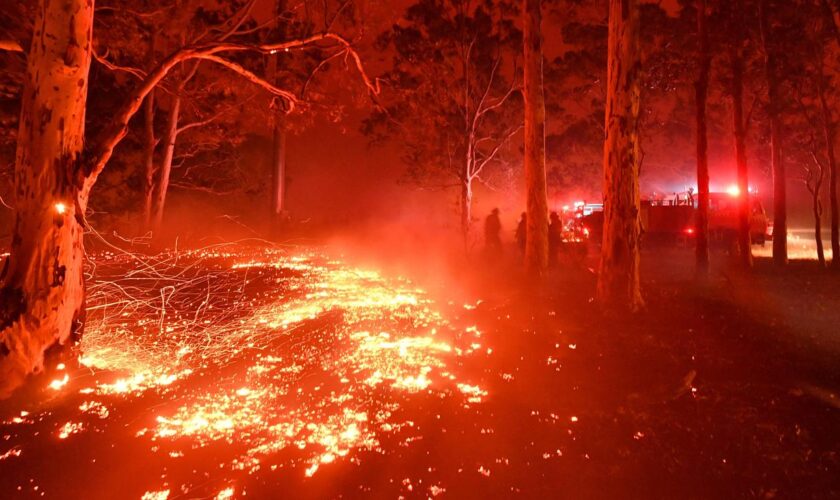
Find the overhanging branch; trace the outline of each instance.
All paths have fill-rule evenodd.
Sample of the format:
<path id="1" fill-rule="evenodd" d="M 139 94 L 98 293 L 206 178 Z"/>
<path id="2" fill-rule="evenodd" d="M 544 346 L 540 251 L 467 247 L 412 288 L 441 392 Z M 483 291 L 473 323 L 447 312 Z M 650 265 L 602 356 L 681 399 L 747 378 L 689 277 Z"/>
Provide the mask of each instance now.
<path id="1" fill-rule="evenodd" d="M 110 126 L 105 128 L 96 142 L 91 156 L 79 173 L 79 184 L 87 190 L 91 188 L 111 156 L 115 147 L 127 134 L 129 122 L 139 109 L 145 97 L 174 67 L 188 60 L 201 59 L 209 60 L 223 65 L 274 93 L 283 97 L 295 97 L 291 93 L 277 88 L 241 66 L 217 55 L 224 52 L 237 52 L 252 51 L 270 54 L 280 51 L 301 49 L 323 41 L 331 41 L 343 46 L 347 52 L 347 56 L 352 58 L 361 77 L 371 95 L 378 95 L 380 91 L 379 81 L 372 80 L 367 74 L 361 59 L 348 40 L 334 33 L 321 33 L 302 38 L 281 42 L 257 45 L 220 41 L 194 46 L 185 47 L 173 53 L 151 70 L 141 84 L 132 92 L 124 106 L 116 114 Z"/>

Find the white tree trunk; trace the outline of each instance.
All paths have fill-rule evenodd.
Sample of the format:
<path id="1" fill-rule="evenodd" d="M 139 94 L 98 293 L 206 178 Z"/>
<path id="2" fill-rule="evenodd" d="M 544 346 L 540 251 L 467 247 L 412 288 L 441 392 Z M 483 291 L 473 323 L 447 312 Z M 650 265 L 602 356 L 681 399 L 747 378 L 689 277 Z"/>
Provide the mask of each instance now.
<path id="1" fill-rule="evenodd" d="M 461 183 L 460 205 L 461 219 L 461 225 L 462 235 L 464 240 L 465 248 L 468 248 L 468 242 L 472 218 L 472 200 L 473 196 L 472 185 L 472 180 L 470 177 L 466 177 Z"/>
<path id="2" fill-rule="evenodd" d="M 82 165 L 85 114 L 94 6 L 91 0 L 42 0 L 37 9 L 24 89 L 15 168 L 15 223 L 10 256 L 4 264 L 0 294 L 0 397 L 6 397 L 32 373 L 43 370 L 46 353 L 61 351 L 79 336 L 84 314 L 83 249 L 83 223 L 88 197 Z"/>
<path id="3" fill-rule="evenodd" d="M 167 117 L 167 127 L 166 131 L 164 149 L 158 176 L 158 182 L 155 191 L 153 224 L 152 228 L 155 234 L 159 234 L 162 227 L 165 207 L 171 175 L 172 165 L 178 133 L 178 125 L 180 117 L 181 98 L 180 93 L 184 90 L 180 86 L 172 97 Z"/>

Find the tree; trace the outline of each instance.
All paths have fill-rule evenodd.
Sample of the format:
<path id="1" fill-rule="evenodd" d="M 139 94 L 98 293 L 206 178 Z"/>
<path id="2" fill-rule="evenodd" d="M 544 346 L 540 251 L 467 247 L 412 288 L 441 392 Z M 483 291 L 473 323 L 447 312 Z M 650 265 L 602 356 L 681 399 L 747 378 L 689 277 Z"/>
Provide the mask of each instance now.
<path id="1" fill-rule="evenodd" d="M 830 156 L 829 169 L 829 201 L 831 236 L 832 258 L 832 268 L 840 270 L 840 233 L 840 201 L 838 201 L 838 175 L 836 162 Z M 832 33 L 840 47 L 840 29 L 836 23 L 834 11 L 828 0 L 820 0 L 823 13 L 822 32 Z M 835 133 L 832 120 L 824 120 L 824 131 L 829 151 L 833 157 Z M 826 117 L 830 119 L 830 112 L 823 106 L 826 111 Z"/>
<path id="2" fill-rule="evenodd" d="M 272 148 L 270 202 L 270 216 L 271 232 L 277 234 L 285 210 L 286 178 L 286 141 L 285 110 L 281 100 L 273 98 L 270 105 L 271 116 Z M 277 68 L 282 54 L 269 55 L 268 74 L 270 81 L 277 85 L 281 83 Z M 280 16 L 286 11 L 285 0 L 275 0 L 275 15 L 277 20 L 275 29 L 282 34 L 283 25 L 280 21 Z"/>
<path id="3" fill-rule="evenodd" d="M 825 144 L 829 176 L 829 192 L 831 212 L 831 223 L 832 267 L 837 268 L 838 264 L 838 255 L 840 255 L 840 244 L 838 244 L 837 229 L 838 219 L 837 208 L 837 162 L 835 146 L 836 134 L 836 125 L 827 99 L 826 76 L 824 70 L 824 53 L 818 46 L 815 50 L 817 62 L 817 70 L 815 76 L 816 88 L 821 117 L 823 139 Z M 820 165 L 820 175 L 822 172 L 822 165 Z"/>
<path id="4" fill-rule="evenodd" d="M 388 137 L 399 139 L 408 169 L 407 178 L 421 186 L 458 187 L 462 235 L 466 241 L 472 221 L 472 207 L 475 182 L 486 182 L 492 166 L 501 164 L 503 150 L 522 127 L 518 101 L 519 91 L 516 62 L 521 50 L 521 41 L 505 4 L 489 1 L 474 4 L 461 0 L 420 0 L 406 10 L 403 20 L 381 36 L 377 44 L 381 51 L 394 51 L 392 66 L 383 76 L 387 89 L 380 98 L 380 107 L 364 122 L 363 131 L 376 143 Z"/>
<path id="5" fill-rule="evenodd" d="M 770 120 L 770 138 L 773 181 L 774 203 L 774 218 L 773 261 L 778 265 L 786 265 L 788 257 L 787 252 L 787 224 L 786 179 L 785 169 L 782 152 L 782 128 L 780 84 L 777 58 L 769 16 L 768 7 L 768 0 L 758 0 L 759 19 L 761 40 L 765 58 L 764 62 L 768 93 L 768 112 Z"/>
<path id="6" fill-rule="evenodd" d="M 544 273 L 548 265 L 548 214 L 545 160 L 545 108 L 543 84 L 543 66 L 541 20 L 541 0 L 523 0 L 524 86 L 525 160 L 525 174 L 527 205 L 525 263 L 528 274 L 537 275 Z"/>
<path id="7" fill-rule="evenodd" d="M 730 59 L 732 74 L 731 96 L 733 104 L 733 133 L 735 141 L 735 156 L 737 168 L 737 181 L 739 194 L 738 201 L 738 223 L 737 238 L 738 248 L 741 264 L 746 268 L 752 267 L 752 255 L 750 229 L 749 176 L 746 147 L 747 121 L 744 111 L 744 96 L 745 50 L 746 40 L 744 24 L 744 9 L 743 0 L 735 0 L 731 7 L 732 25 L 736 35 L 734 44 L 730 51 Z"/>
<path id="8" fill-rule="evenodd" d="M 564 3 L 562 12 L 553 13 L 554 17 L 562 20 L 561 32 L 565 49 L 562 54 L 546 64 L 544 83 L 547 111 L 550 117 L 546 140 L 547 178 L 550 189 L 558 193 L 566 200 L 573 196 L 577 199 L 600 199 L 603 179 L 601 168 L 603 164 L 604 114 L 607 48 L 607 21 L 599 1 L 591 5 L 582 5 L 570 10 Z M 544 22 L 551 18 L 551 11 Z"/>
<path id="9" fill-rule="evenodd" d="M 80 185 L 84 180 L 83 148 L 84 144 L 85 112 L 92 42 L 93 3 L 76 0 L 41 2 L 36 11 L 33 40 L 29 51 L 16 156 L 15 181 L 15 225 L 10 257 L 6 261 L 2 272 L 3 286 L 0 292 L 0 398 L 21 384 L 28 373 L 41 368 L 45 354 L 54 352 L 62 345 L 73 342 L 80 334 L 84 320 L 83 243 L 83 219 L 89 193 Z"/>
<path id="10" fill-rule="evenodd" d="M 639 117 L 639 84 L 641 68 L 639 44 L 639 10 L 636 0 L 610 0 L 609 23 L 607 97 L 605 121 L 606 137 L 604 148 L 604 227 L 600 271 L 597 287 L 597 298 L 606 308 L 636 311 L 643 307 L 640 285 L 639 267 L 640 213 L 639 173 L 640 157 L 638 129 Z"/>
<path id="11" fill-rule="evenodd" d="M 85 0 L 42 0 L 37 8 L 24 88 L 15 169 L 15 224 L 10 253 L 1 272 L 0 307 L 0 397 L 8 396 L 29 374 L 43 370 L 45 361 L 75 343 L 81 334 L 84 323 L 84 282 L 83 275 L 85 214 L 91 190 L 117 145 L 127 133 L 130 120 L 139 109 L 148 93 L 175 67 L 190 60 L 206 60 L 222 66 L 294 104 L 298 101 L 293 93 L 273 86 L 237 62 L 223 56 L 252 52 L 267 53 L 280 50 L 299 50 L 319 42 L 339 45 L 356 65 L 369 89 L 375 91 L 374 83 L 365 75 L 359 57 L 346 40 L 335 33 L 323 32 L 302 38 L 273 43 L 254 44 L 215 40 L 177 50 L 157 64 L 129 94 L 110 122 L 86 145 L 84 124 L 87 100 L 89 70 L 92 58 L 93 2 Z"/>
<path id="12" fill-rule="evenodd" d="M 707 101 L 711 67 L 711 55 L 709 47 L 706 6 L 706 0 L 696 0 L 698 41 L 698 58 L 699 68 L 697 80 L 695 85 L 696 127 L 697 172 L 698 202 L 696 228 L 696 264 L 698 272 L 702 275 L 708 275 L 710 261 L 709 252 L 709 199 L 710 181 L 708 161 L 707 112 Z"/>

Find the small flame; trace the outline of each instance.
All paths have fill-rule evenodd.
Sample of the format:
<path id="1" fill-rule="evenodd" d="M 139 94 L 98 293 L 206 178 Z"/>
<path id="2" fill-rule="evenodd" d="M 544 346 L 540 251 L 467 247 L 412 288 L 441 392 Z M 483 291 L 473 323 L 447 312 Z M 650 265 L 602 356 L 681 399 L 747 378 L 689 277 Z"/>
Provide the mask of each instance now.
<path id="1" fill-rule="evenodd" d="M 67 206 L 65 203 L 61 202 L 57 202 L 56 204 L 55 202 L 54 208 L 57 214 L 61 215 L 65 214 L 67 210 Z"/>

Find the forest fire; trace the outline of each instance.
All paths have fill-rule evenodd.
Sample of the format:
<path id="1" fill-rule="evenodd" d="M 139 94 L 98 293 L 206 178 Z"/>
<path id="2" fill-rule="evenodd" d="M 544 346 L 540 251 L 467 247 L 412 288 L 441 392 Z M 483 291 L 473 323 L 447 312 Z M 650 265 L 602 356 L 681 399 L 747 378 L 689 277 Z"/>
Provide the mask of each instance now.
<path id="1" fill-rule="evenodd" d="M 98 264 L 103 275 L 133 267 L 127 278 L 93 283 L 90 326 L 81 346 L 81 371 L 71 376 L 67 372 L 50 382 L 45 390 L 58 393 L 46 406 L 58 405 L 65 398 L 82 400 L 73 420 L 59 424 L 56 436 L 64 441 L 85 433 L 127 432 L 173 460 L 182 460 L 194 450 L 224 442 L 233 448 L 216 466 L 234 477 L 237 471 L 252 472 L 260 470 L 264 461 L 290 448 L 299 452 L 289 465 L 310 477 L 325 465 L 352 455 L 357 450 L 377 450 L 382 433 L 409 436 L 413 422 L 398 419 L 401 399 L 421 391 L 462 399 L 468 404 L 479 403 L 488 393 L 479 387 L 460 381 L 453 371 L 454 358 L 480 334 L 473 328 L 459 331 L 442 316 L 433 300 L 405 279 L 387 279 L 374 272 L 350 267 L 319 254 L 294 255 L 269 249 L 253 261 L 254 251 L 227 249 L 158 256 L 147 261 L 109 255 Z M 52 411 L 32 408 L 4 424 L 17 440 L 26 435 L 26 423 L 49 419 Z M 133 424 L 116 428 L 109 420 L 142 400 L 162 398 L 178 403 L 143 406 Z M 135 297 L 137 283 L 147 280 L 158 282 L 160 286 Z M 189 277 L 190 270 L 212 271 L 213 280 L 197 281 Z M 383 390 L 390 394 L 379 402 L 370 398 Z M 158 311 L 155 317 L 137 314 L 152 309 Z M 27 453 L 26 447 L 14 447 L 17 454 Z"/>
<path id="2" fill-rule="evenodd" d="M 4 0 L 0 13 L 0 498 L 37 497 L 101 499 L 260 498 L 840 498 L 840 163 L 840 0 Z"/>

